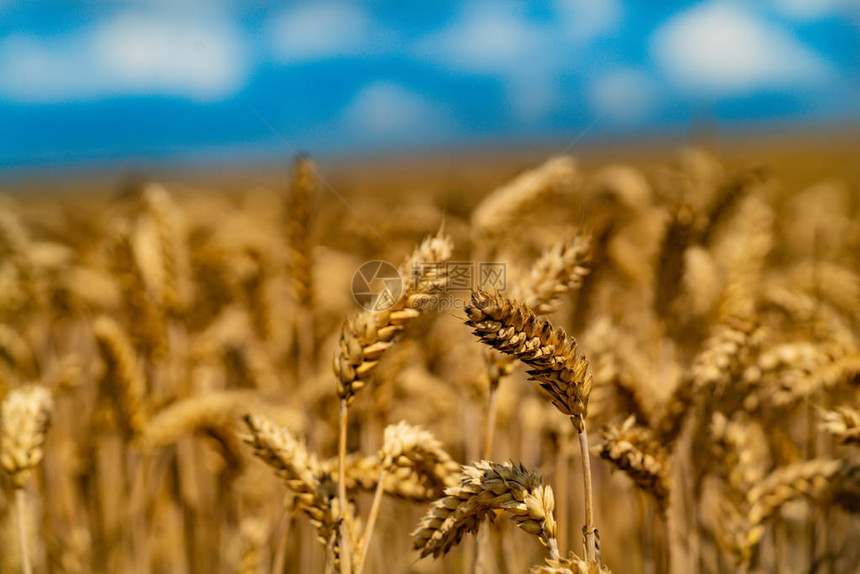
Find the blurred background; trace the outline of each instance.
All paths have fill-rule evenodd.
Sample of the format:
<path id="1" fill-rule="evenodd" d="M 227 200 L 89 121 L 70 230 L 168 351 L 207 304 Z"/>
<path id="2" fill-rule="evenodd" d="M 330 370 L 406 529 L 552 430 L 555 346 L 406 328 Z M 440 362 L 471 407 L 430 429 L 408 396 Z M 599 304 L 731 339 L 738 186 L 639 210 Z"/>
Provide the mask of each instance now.
<path id="1" fill-rule="evenodd" d="M 578 139 L 580 145 L 731 134 L 819 131 L 854 132 L 860 121 L 860 4 L 855 0 L 768 0 L 754 3 L 719 0 L 650 3 L 613 0 L 563 0 L 526 3 L 470 1 L 433 3 L 367 2 L 25 2 L 5 0 L 0 9 L 0 178 L 19 180 L 37 174 L 182 166 L 223 167 L 278 162 L 301 149 L 320 159 L 544 145 L 557 151 Z"/>

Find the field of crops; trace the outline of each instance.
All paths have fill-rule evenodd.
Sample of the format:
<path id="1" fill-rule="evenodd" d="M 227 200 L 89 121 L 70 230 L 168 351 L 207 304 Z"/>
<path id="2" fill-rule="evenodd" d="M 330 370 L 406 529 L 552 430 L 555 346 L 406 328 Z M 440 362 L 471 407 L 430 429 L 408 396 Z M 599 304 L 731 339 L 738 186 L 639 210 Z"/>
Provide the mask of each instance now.
<path id="1" fill-rule="evenodd" d="M 859 572 L 860 566 L 860 200 L 856 162 L 818 162 L 730 160 L 702 149 L 683 148 L 624 162 L 555 156 L 530 164 L 503 159 L 461 177 L 454 162 L 419 173 L 403 167 L 386 182 L 326 169 L 303 157 L 264 185 L 136 179 L 106 193 L 15 193 L 0 198 L 0 572 L 380 573 L 385 572 L 538 573 Z"/>

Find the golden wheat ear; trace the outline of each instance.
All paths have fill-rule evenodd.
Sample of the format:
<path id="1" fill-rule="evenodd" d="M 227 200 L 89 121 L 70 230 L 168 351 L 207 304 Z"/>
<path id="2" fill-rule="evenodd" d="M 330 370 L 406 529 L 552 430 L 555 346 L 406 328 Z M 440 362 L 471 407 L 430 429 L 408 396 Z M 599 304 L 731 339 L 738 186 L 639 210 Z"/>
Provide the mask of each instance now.
<path id="1" fill-rule="evenodd" d="M 5 398 L 0 406 L 0 465 L 9 474 L 17 488 L 23 488 L 31 470 L 39 464 L 43 457 L 43 446 L 45 439 L 45 434 L 53 408 L 53 401 L 49 390 L 39 385 L 26 385 L 12 390 Z"/>
<path id="2" fill-rule="evenodd" d="M 561 558 L 555 559 L 549 558 L 545 560 L 545 564 L 533 567 L 529 570 L 529 574 L 612 574 L 608 567 L 598 565 L 595 561 L 588 562 L 582 559 L 571 551 L 566 558 Z"/>
<path id="3" fill-rule="evenodd" d="M 504 297 L 478 291 L 473 293 L 470 304 L 466 307 L 467 317 L 466 324 L 472 327 L 474 334 L 484 343 L 501 352 L 515 357 L 530 367 L 528 373 L 549 395 L 554 406 L 563 414 L 569 417 L 581 432 L 580 420 L 585 418 L 593 380 L 587 359 L 577 351 L 576 341 L 548 321 L 540 319 L 524 305 Z"/>
<path id="4" fill-rule="evenodd" d="M 436 501 L 413 533 L 413 548 L 420 552 L 421 557 L 431 555 L 435 558 L 444 554 L 459 543 L 465 534 L 477 532 L 484 520 L 489 519 L 495 510 L 504 511 L 521 529 L 536 536 L 557 557 L 556 523 L 554 516 L 554 496 L 551 487 L 545 484 L 541 476 L 527 472 L 521 464 L 481 461 L 463 468 L 459 484 L 446 489 L 446 496 Z"/>
<path id="5" fill-rule="evenodd" d="M 366 385 L 371 372 L 375 368 L 383 354 L 390 348 L 396 335 L 409 323 L 420 315 L 420 300 L 435 293 L 446 284 L 447 277 L 442 264 L 450 258 L 453 250 L 453 244 L 451 238 L 441 232 L 435 236 L 426 238 L 403 263 L 399 271 L 404 283 L 400 297 L 391 307 L 380 311 L 364 311 L 348 317 L 342 328 L 340 340 L 333 364 L 334 373 L 338 379 L 338 396 L 349 403 L 353 402 L 356 393 Z"/>
<path id="6" fill-rule="evenodd" d="M 850 406 L 841 406 L 832 411 L 822 410 L 820 416 L 822 421 L 819 428 L 821 428 L 836 438 L 843 444 L 860 444 L 860 411 Z"/>
<path id="7" fill-rule="evenodd" d="M 620 426 L 609 426 L 601 431 L 602 442 L 598 449 L 599 455 L 631 478 L 637 487 L 654 498 L 664 518 L 669 504 L 670 484 L 670 473 L 668 465 L 668 453 L 654 438 L 649 429 L 635 425 L 635 419 L 632 415 Z"/>

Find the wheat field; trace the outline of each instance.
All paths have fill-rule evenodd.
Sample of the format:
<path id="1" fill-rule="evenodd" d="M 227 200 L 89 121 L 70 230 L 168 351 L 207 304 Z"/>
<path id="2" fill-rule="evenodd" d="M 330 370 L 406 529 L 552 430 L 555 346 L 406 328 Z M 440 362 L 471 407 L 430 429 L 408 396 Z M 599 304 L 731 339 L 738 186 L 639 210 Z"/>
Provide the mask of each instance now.
<path id="1" fill-rule="evenodd" d="M 854 573 L 860 571 L 860 322 L 860 199 L 855 164 L 828 166 L 828 176 L 809 181 L 815 163 L 730 161 L 704 149 L 684 148 L 625 162 L 556 156 L 459 178 L 438 166 L 431 179 L 404 169 L 386 184 L 329 172 L 303 156 L 266 185 L 234 183 L 230 190 L 201 183 L 137 180 L 107 193 L 9 194 L 0 199 L 0 569 L 10 573 L 288 572 L 621 573 L 793 572 Z M 358 268 L 375 259 L 391 263 L 400 279 L 384 299 L 362 308 L 353 296 Z"/>

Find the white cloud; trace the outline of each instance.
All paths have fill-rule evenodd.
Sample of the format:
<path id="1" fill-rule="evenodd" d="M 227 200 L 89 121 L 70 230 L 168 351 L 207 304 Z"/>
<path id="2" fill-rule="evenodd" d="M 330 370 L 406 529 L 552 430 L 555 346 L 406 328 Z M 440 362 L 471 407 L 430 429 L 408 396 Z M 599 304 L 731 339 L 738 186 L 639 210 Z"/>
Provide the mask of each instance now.
<path id="1" fill-rule="evenodd" d="M 590 40 L 610 32 L 619 25 L 622 15 L 622 6 L 618 0 L 556 0 L 555 5 L 556 12 L 563 27 L 563 32 L 574 41 L 581 42 Z"/>
<path id="2" fill-rule="evenodd" d="M 689 9 L 665 23 L 653 36 L 652 53 L 671 81 L 681 88 L 693 92 L 717 95 L 734 95 L 768 89 L 811 84 L 824 79 L 828 73 L 828 67 L 822 59 L 782 29 L 763 21 L 739 4 L 715 0 Z"/>
<path id="3" fill-rule="evenodd" d="M 419 44 L 419 52 L 459 69 L 471 72 L 486 73 L 507 73 L 529 63 L 528 56 L 535 54 L 544 42 L 545 34 L 541 29 L 530 23 L 511 6 L 504 4 L 479 3 L 467 5 L 458 19 L 451 27 L 426 37 Z"/>
<path id="4" fill-rule="evenodd" d="M 559 62 L 557 56 L 560 46 L 554 41 L 553 30 L 533 24 L 513 5 L 499 2 L 493 3 L 476 2 L 466 6 L 455 22 L 450 27 L 421 39 L 417 45 L 417 54 L 455 70 L 498 77 L 503 80 L 515 114 L 522 120 L 534 120 L 549 112 L 557 103 L 559 99 L 553 79 Z"/>
<path id="5" fill-rule="evenodd" d="M 370 20 L 360 7 L 352 4 L 321 3 L 306 5 L 286 10 L 273 17 L 268 30 L 272 46 L 276 55 L 281 59 L 287 61 L 313 60 L 358 53 L 365 49 L 370 41 Z"/>
<path id="6" fill-rule="evenodd" d="M 57 38 L 45 38 L 20 34 L 5 38 L 0 45 L 0 96 L 23 102 L 52 102 L 87 99 L 126 94 L 170 94 L 197 100 L 217 99 L 232 93 L 241 85 L 244 77 L 244 64 L 239 39 L 232 29 L 222 20 L 200 20 L 175 14 L 128 11 L 75 34 Z"/>
<path id="7" fill-rule="evenodd" d="M 796 20 L 809 21 L 816 20 L 844 12 L 848 12 L 853 9 L 855 16 L 860 10 L 860 4 L 855 0 L 775 0 L 776 8 L 785 15 Z"/>
<path id="8" fill-rule="evenodd" d="M 409 91 L 399 84 L 386 81 L 378 81 L 367 86 L 360 91 L 348 107 L 343 118 L 346 129 L 350 132 L 364 137 L 394 139 L 402 137 L 413 137 L 417 131 L 427 135 L 437 135 L 443 132 L 450 124 L 444 113 L 436 106 L 419 95 Z"/>
<path id="9" fill-rule="evenodd" d="M 645 119 L 655 106 L 657 97 L 657 86 L 651 78 L 642 72 L 629 69 L 624 69 L 608 73 L 597 79 L 590 89 L 590 103 L 594 110 L 611 121 L 622 123 L 632 123 Z"/>

